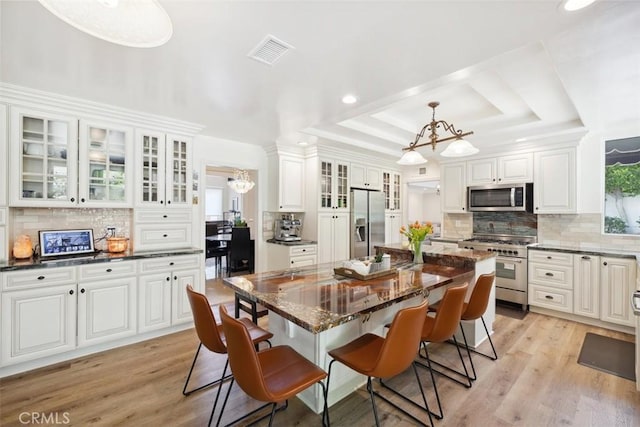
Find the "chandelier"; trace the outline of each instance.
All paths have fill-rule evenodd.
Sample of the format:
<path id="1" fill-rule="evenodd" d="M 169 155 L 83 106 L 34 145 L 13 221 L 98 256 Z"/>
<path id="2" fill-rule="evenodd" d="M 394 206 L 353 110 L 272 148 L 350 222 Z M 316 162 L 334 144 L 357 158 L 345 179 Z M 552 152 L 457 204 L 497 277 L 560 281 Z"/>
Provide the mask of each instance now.
<path id="1" fill-rule="evenodd" d="M 166 11 L 156 0 L 38 0 L 44 7 L 57 17 L 76 28 L 95 37 L 117 44 L 131 47 L 146 48 L 156 47 L 164 44 L 171 38 L 173 30 L 171 21 Z"/>
<path id="2" fill-rule="evenodd" d="M 242 194 L 246 193 L 254 187 L 255 183 L 251 179 L 247 171 L 245 170 L 241 170 L 235 169 L 233 178 L 229 178 L 227 185 L 237 193 Z"/>
<path id="3" fill-rule="evenodd" d="M 455 140 L 440 154 L 445 157 L 461 157 L 476 154 L 479 150 L 470 143 L 462 138 L 474 133 L 472 131 L 464 132 L 455 129 L 454 124 L 449 124 L 443 120 L 435 121 L 435 110 L 440 102 L 431 102 L 427 105 L 433 109 L 431 122 L 426 124 L 416 136 L 414 141 L 407 147 L 403 149 L 404 153 L 397 163 L 401 165 L 415 165 L 425 163 L 428 161 L 418 152 L 414 149 L 424 146 L 431 145 L 434 152 L 437 143 L 453 140 Z M 436 131 L 440 128 L 452 134 L 452 136 L 440 138 Z M 419 144 L 420 139 L 423 138 L 426 131 L 429 131 L 429 142 Z"/>

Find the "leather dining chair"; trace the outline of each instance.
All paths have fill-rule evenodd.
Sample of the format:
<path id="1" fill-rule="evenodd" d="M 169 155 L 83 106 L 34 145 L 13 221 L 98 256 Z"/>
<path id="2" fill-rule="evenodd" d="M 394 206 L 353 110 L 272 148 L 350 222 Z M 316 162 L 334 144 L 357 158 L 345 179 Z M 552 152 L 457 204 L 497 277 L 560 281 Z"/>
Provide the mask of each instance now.
<path id="1" fill-rule="evenodd" d="M 425 357 L 427 361 L 427 365 L 417 362 L 421 366 L 429 369 L 439 409 L 439 413 L 431 413 L 438 419 L 443 419 L 443 413 L 440 398 L 438 393 L 437 386 L 434 376 L 434 372 L 447 377 L 467 387 L 471 387 L 471 380 L 459 346 L 455 337 L 455 333 L 461 318 L 465 295 L 468 287 L 468 282 L 462 285 L 448 288 L 440 302 L 439 308 L 434 317 L 428 316 L 424 317 L 421 333 L 421 343 L 425 353 Z M 465 383 L 432 368 L 432 363 L 437 364 L 430 359 L 426 343 L 444 342 L 451 339 L 455 341 L 459 357 L 465 372 L 467 382 Z M 447 368 L 447 366 L 440 363 L 436 363 L 440 366 Z"/>
<path id="2" fill-rule="evenodd" d="M 386 338 L 370 333 L 365 334 L 343 346 L 332 350 L 328 353 L 333 359 L 329 365 L 329 377 L 327 381 L 327 390 L 331 377 L 331 370 L 333 363 L 337 361 L 359 373 L 367 376 L 367 390 L 370 394 L 376 426 L 380 425 L 374 396 L 377 396 L 405 414 L 421 425 L 427 425 L 423 421 L 401 408 L 373 389 L 372 378 L 379 378 L 382 385 L 415 406 L 427 412 L 430 425 L 433 426 L 431 414 L 415 364 L 415 357 L 419 348 L 421 337 L 420 333 L 427 311 L 428 301 L 426 300 L 420 305 L 399 310 L 390 325 Z M 406 370 L 412 365 L 423 400 L 424 407 L 382 383 L 382 378 L 388 378 L 398 375 Z"/>
<path id="3" fill-rule="evenodd" d="M 230 316 L 224 306 L 220 305 L 220 315 L 224 331 L 227 338 L 227 347 L 230 366 L 233 374 L 217 423 L 219 425 L 225 407 L 233 384 L 237 382 L 241 389 L 250 397 L 266 404 L 228 424 L 234 424 L 266 407 L 271 405 L 271 412 L 259 419 L 270 417 L 269 426 L 273 424 L 275 411 L 288 408 L 288 400 L 304 390 L 317 383 L 321 385 L 325 399 L 324 408 L 322 419 L 323 425 L 329 425 L 326 397 L 326 389 L 323 381 L 327 376 L 326 372 L 305 358 L 290 347 L 285 345 L 277 346 L 257 352 L 254 347 L 248 329 L 244 323 Z M 285 404 L 278 408 L 277 403 L 285 401 Z"/>
<path id="4" fill-rule="evenodd" d="M 209 425 L 213 417 L 223 382 L 232 377 L 232 375 L 226 376 L 229 361 L 227 357 L 222 375 L 217 379 L 209 383 L 193 389 L 187 390 L 188 385 L 202 346 L 214 353 L 221 354 L 227 354 L 226 337 L 223 330 L 222 325 L 217 323 L 214 316 L 206 296 L 200 293 L 194 291 L 191 285 L 187 285 L 186 290 L 193 314 L 195 327 L 200 342 L 183 388 L 183 395 L 187 396 L 194 392 L 213 385 L 218 385 L 218 390 L 209 421 Z M 252 345 L 257 345 L 265 341 L 271 347 L 271 343 L 268 340 L 274 335 L 256 325 L 248 319 L 243 318 L 238 320 L 247 329 Z"/>
<path id="5" fill-rule="evenodd" d="M 477 377 L 472 357 L 471 352 L 478 354 L 493 360 L 497 360 L 498 356 L 483 316 L 487 309 L 495 277 L 495 273 L 485 274 L 479 276 L 472 291 L 469 301 L 463 304 L 463 311 L 461 317 L 460 327 L 462 334 L 465 346 L 471 365 L 473 375 L 471 379 L 476 381 Z M 470 348 L 468 344 L 462 323 L 462 321 L 476 321 L 474 320 L 481 319 L 494 355 L 485 354 Z M 430 306 L 428 312 L 437 312 L 439 309 L 439 304 L 435 304 L 434 306 Z M 455 371 L 461 375 L 463 373 Z"/>

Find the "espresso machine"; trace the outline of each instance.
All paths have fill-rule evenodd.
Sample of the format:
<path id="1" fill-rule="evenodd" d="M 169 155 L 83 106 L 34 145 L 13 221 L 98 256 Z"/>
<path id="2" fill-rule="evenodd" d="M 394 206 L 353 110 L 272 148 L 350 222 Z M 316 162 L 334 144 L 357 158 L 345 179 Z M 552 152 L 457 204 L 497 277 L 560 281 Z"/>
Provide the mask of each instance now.
<path id="1" fill-rule="evenodd" d="M 274 239 L 280 241 L 301 241 L 302 224 L 300 219 L 296 219 L 290 214 L 288 215 L 284 215 L 279 219 L 275 219 L 275 234 Z"/>

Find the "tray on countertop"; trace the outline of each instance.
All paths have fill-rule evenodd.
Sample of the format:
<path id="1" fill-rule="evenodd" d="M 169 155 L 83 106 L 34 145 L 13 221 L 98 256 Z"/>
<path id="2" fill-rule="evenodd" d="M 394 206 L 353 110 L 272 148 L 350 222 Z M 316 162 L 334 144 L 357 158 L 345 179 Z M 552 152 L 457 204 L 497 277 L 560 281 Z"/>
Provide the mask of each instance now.
<path id="1" fill-rule="evenodd" d="M 343 276 L 360 280 L 367 280 L 385 276 L 397 273 L 397 268 L 393 268 L 386 270 L 378 271 L 364 275 L 358 273 L 352 269 L 348 268 L 340 267 L 335 267 L 334 270 L 335 274 Z"/>

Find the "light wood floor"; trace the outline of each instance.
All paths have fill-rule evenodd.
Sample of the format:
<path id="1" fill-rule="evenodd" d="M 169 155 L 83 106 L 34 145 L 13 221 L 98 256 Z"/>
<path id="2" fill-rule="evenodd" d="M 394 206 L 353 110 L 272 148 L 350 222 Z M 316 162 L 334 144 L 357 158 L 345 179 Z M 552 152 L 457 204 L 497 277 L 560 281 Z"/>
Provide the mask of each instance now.
<path id="1" fill-rule="evenodd" d="M 640 426 L 640 397 L 633 382 L 579 365 L 576 361 L 586 332 L 594 332 L 631 341 L 634 337 L 530 312 L 523 320 L 497 315 L 494 338 L 500 357 L 497 363 L 481 357 L 475 357 L 479 378 L 469 390 L 441 377 L 437 378 L 445 413 L 445 419 L 435 422 L 439 426 Z M 19 426 L 21 412 L 57 413 L 60 421 L 66 411 L 70 425 L 123 426 L 206 426 L 216 389 L 211 388 L 183 397 L 181 390 L 198 342 L 194 330 L 178 333 L 1 380 L 0 385 L 0 426 Z M 333 426 L 370 426 L 374 424 L 368 395 L 363 388 L 329 409 Z M 320 416 L 313 413 L 297 399 L 292 399 L 288 409 L 276 415 L 275 426 L 321 425 Z M 193 380 L 203 382 L 219 375 L 225 358 L 204 352 Z M 229 421 L 258 405 L 235 387 L 223 421 Z M 380 401 L 378 407 L 383 426 L 413 426 L 411 420 Z M 413 374 L 409 371 L 388 382 L 417 397 Z M 431 347 L 433 358 L 445 359 L 453 356 L 454 346 L 442 344 Z M 435 399 L 427 370 L 419 369 L 430 404 L 435 407 Z"/>

